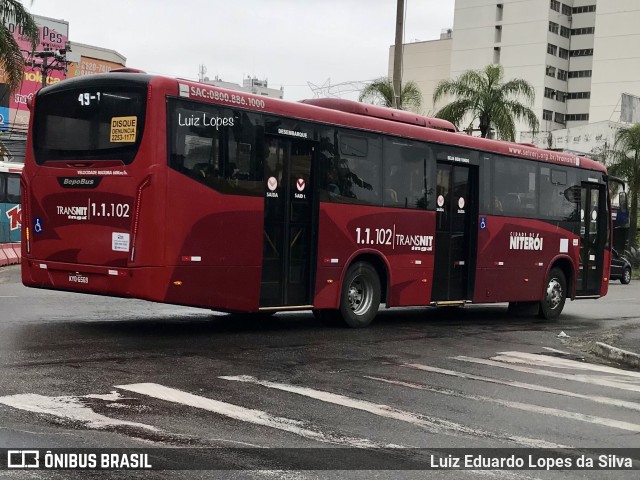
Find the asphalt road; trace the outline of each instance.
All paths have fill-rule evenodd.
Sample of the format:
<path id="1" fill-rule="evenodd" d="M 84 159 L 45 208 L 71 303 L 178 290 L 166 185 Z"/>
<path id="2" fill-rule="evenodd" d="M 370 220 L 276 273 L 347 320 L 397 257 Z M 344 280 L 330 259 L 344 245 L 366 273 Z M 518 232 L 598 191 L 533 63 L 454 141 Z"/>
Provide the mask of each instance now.
<path id="1" fill-rule="evenodd" d="M 246 450 L 221 450 L 220 463 L 237 471 L 156 471 L 137 474 L 143 478 L 425 478 L 424 472 L 346 471 L 344 454 L 354 447 L 419 447 L 427 454 L 434 448 L 631 448 L 640 446 L 640 374 L 605 364 L 587 353 L 593 340 L 617 341 L 640 328 L 640 281 L 627 286 L 612 282 L 607 298 L 568 303 L 560 320 L 549 324 L 508 314 L 505 305 L 448 309 L 408 309 L 383 311 L 374 325 L 362 331 L 322 326 L 309 312 L 280 314 L 267 321 L 139 301 L 24 288 L 20 283 L 18 267 L 0 268 L 0 448 L 226 447 Z M 429 472 L 429 478 L 637 478 L 638 471 L 467 471 L 441 470 Z M 283 471 L 278 458 L 265 459 L 254 447 L 309 448 L 300 457 L 314 461 L 328 456 L 320 448 L 339 447 L 332 454 L 336 471 Z M 3 472 L 9 478 L 68 478 L 80 472 Z M 114 471 L 82 475 L 97 478 L 129 478 L 136 474 Z M 281 455 L 296 455 L 281 449 Z"/>

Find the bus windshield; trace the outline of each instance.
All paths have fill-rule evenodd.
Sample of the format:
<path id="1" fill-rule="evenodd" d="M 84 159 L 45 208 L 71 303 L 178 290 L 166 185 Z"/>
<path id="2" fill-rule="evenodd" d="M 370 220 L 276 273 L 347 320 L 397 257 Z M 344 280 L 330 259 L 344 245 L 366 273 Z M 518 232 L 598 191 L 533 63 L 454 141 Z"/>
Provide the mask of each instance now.
<path id="1" fill-rule="evenodd" d="M 146 96 L 146 89 L 142 87 L 113 87 L 109 86 L 67 89 L 42 94 L 37 99 L 34 132 L 35 161 L 39 164 L 49 161 L 62 160 L 119 160 L 126 164 L 133 162 L 143 132 Z"/>

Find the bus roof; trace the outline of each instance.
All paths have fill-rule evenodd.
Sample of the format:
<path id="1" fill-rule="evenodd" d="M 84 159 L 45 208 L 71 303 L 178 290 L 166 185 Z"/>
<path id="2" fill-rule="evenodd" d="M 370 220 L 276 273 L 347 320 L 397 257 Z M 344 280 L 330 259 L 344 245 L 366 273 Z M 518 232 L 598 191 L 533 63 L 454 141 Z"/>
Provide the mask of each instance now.
<path id="1" fill-rule="evenodd" d="M 442 119 L 422 116 L 409 111 L 388 108 L 349 100 L 331 98 L 304 99 L 299 102 L 303 103 L 360 115 L 378 118 L 430 128 L 438 129 L 451 132 L 456 132 L 457 130 L 454 124 L 448 121 Z"/>
<path id="2" fill-rule="evenodd" d="M 209 84 L 188 80 L 138 73 L 132 69 L 130 73 L 123 71 L 79 77 L 63 81 L 40 90 L 38 95 L 44 94 L 82 84 L 88 84 L 117 81 L 129 81 L 137 83 L 149 83 L 155 88 L 159 88 L 180 97 L 237 108 L 248 108 L 238 104 L 237 99 L 241 97 L 258 100 L 262 108 L 253 107 L 249 110 L 275 114 L 300 119 L 388 134 L 472 149 L 491 153 L 595 170 L 606 173 L 606 169 L 604 165 L 586 157 L 542 149 L 528 145 L 471 136 L 452 131 L 450 122 L 417 115 L 409 112 L 339 99 L 317 99 L 294 102 L 217 87 Z M 219 97 L 214 100 L 215 92 L 226 94 L 227 100 Z"/>

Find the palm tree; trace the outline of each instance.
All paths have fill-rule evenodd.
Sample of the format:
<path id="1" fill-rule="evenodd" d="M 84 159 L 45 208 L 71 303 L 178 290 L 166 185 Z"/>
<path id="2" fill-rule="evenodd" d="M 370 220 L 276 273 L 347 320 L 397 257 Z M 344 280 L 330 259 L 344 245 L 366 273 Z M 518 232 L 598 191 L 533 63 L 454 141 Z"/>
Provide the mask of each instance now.
<path id="1" fill-rule="evenodd" d="M 629 236 L 630 243 L 633 247 L 637 245 L 636 238 L 638 214 L 638 201 L 640 190 L 640 123 L 628 127 L 622 128 L 616 132 L 614 146 L 610 156 L 611 163 L 608 167 L 609 174 L 622 178 L 626 182 L 629 188 L 630 210 L 629 215 L 630 219 Z"/>
<path id="2" fill-rule="evenodd" d="M 19 88 L 23 80 L 25 64 L 23 54 L 13 35 L 8 28 L 6 24 L 11 23 L 15 25 L 15 29 L 20 32 L 22 36 L 27 38 L 31 45 L 34 51 L 39 41 L 39 32 L 38 27 L 32 15 L 26 10 L 21 1 L 17 0 L 0 0 L 0 67 L 4 73 L 4 82 L 8 85 L 10 92 Z"/>
<path id="3" fill-rule="evenodd" d="M 499 138 L 515 142 L 515 119 L 524 120 L 533 131 L 534 136 L 539 127 L 538 119 L 533 111 L 528 107 L 534 103 L 535 93 L 533 86 L 521 79 L 513 79 L 503 84 L 504 71 L 501 65 L 489 65 L 482 70 L 474 70 L 466 71 L 456 79 L 439 81 L 433 95 L 433 104 L 449 95 L 457 98 L 436 113 L 436 117 L 448 120 L 459 126 L 464 119 L 471 117 L 471 124 L 478 119 L 482 137 L 487 137 L 491 129 L 495 129 Z M 526 104 L 520 102 L 518 97 L 523 97 Z"/>
<path id="4" fill-rule="evenodd" d="M 369 102 L 392 108 L 395 108 L 395 95 L 392 80 L 386 77 L 382 77 L 375 80 L 364 88 L 359 95 L 359 101 L 364 102 Z M 418 111 L 422 102 L 422 95 L 416 83 L 412 81 L 408 81 L 402 85 L 400 96 L 400 109 L 405 110 L 413 109 Z"/>

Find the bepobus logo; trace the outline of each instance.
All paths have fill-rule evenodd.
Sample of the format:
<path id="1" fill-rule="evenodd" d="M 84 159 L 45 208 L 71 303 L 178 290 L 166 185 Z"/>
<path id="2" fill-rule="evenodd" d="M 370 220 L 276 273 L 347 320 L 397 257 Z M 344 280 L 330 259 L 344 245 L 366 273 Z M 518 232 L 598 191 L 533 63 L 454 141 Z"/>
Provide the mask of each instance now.
<path id="1" fill-rule="evenodd" d="M 7 465 L 8 469 L 21 469 L 40 468 L 40 452 L 37 450 L 8 450 L 7 455 Z"/>
<path id="2" fill-rule="evenodd" d="M 89 188 L 87 189 L 96 188 L 100 183 L 102 177 L 96 176 L 91 176 L 89 177 L 58 177 L 58 181 L 59 185 L 63 188 Z"/>

